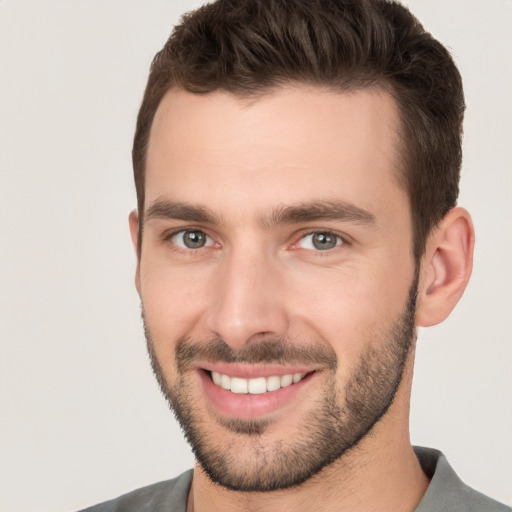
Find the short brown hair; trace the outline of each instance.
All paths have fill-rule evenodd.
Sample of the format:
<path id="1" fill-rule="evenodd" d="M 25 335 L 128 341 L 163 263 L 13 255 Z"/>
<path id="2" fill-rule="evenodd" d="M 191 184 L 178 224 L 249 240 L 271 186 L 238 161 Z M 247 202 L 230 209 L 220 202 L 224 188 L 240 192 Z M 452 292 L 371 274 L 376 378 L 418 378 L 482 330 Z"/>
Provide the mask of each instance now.
<path id="1" fill-rule="evenodd" d="M 241 96 L 261 95 L 287 83 L 304 83 L 340 91 L 376 86 L 385 88 L 394 97 L 401 120 L 401 180 L 408 194 L 412 218 L 415 256 L 418 261 L 424 251 L 426 239 L 430 231 L 456 203 L 461 162 L 462 119 L 465 108 L 461 77 L 448 51 L 424 29 L 417 19 L 403 5 L 387 0 L 218 0 L 183 16 L 163 48 L 154 58 L 138 117 L 133 148 L 133 164 L 138 203 L 141 234 L 144 206 L 146 153 L 154 115 L 164 94 L 174 87 L 201 94 L 222 90 Z"/>

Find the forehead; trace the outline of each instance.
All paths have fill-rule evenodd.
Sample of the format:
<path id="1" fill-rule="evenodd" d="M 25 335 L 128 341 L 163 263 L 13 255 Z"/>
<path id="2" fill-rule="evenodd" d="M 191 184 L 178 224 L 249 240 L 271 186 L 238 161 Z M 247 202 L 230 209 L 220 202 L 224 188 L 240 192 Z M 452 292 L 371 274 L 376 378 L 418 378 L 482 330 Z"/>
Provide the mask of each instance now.
<path id="1" fill-rule="evenodd" d="M 313 87 L 289 87 L 283 88 L 249 101 L 225 92 L 218 92 L 201 95 L 172 89 L 163 99 L 155 115 L 149 142 L 146 171 L 146 206 L 163 195 L 179 195 L 178 199 L 220 208 L 226 207 L 226 202 L 240 206 L 240 216 L 258 197 L 262 208 L 274 203 L 303 202 L 312 199 L 341 199 L 351 201 L 355 198 L 369 206 L 380 196 L 404 192 L 398 184 L 398 159 L 396 150 L 399 125 L 395 104 L 390 95 L 377 88 L 348 92 L 336 93 Z"/>

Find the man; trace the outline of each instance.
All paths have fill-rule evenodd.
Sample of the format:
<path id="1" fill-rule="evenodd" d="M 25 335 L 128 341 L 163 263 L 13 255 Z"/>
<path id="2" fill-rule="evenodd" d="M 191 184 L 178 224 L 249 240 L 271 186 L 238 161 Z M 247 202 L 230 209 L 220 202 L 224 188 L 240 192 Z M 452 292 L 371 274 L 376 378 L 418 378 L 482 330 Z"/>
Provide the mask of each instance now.
<path id="1" fill-rule="evenodd" d="M 130 215 L 130 229 L 138 257 L 136 285 L 141 298 L 146 337 L 154 372 L 198 459 L 194 471 L 89 509 L 94 511 L 339 510 L 363 511 L 510 510 L 463 485 L 440 452 L 411 447 L 407 428 L 417 326 L 435 325 L 446 318 L 461 297 L 471 272 L 474 237 L 470 215 L 456 204 L 461 156 L 461 131 L 464 103 L 460 76 L 448 52 L 400 5 L 378 0 L 219 0 L 186 16 L 153 62 L 137 124 L 133 153 L 138 210 Z"/>

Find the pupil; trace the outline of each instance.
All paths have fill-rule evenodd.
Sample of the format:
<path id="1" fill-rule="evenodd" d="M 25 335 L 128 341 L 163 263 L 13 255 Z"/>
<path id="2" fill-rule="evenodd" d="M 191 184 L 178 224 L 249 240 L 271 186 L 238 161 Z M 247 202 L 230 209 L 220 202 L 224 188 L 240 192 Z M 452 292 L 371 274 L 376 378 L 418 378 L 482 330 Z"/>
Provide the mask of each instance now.
<path id="1" fill-rule="evenodd" d="M 312 240 L 314 247 L 319 250 L 324 250 L 334 248 L 336 245 L 336 237 L 332 235 L 325 233 L 315 233 Z"/>
<path id="2" fill-rule="evenodd" d="M 189 248 L 199 248 L 204 246 L 205 242 L 205 237 L 204 233 L 194 231 L 190 231 L 185 233 L 184 237 L 184 241 L 185 245 Z"/>

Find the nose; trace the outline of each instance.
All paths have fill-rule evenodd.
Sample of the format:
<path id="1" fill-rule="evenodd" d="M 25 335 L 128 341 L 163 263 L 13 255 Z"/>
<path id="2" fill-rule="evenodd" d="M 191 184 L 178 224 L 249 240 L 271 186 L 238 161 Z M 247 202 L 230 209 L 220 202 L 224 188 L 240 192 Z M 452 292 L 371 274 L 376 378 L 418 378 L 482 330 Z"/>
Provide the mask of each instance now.
<path id="1" fill-rule="evenodd" d="M 209 301 L 209 307 L 206 313 L 206 327 L 213 334 L 220 337 L 234 349 L 240 349 L 263 336 L 267 338 L 282 336 L 287 332 L 289 322 L 283 290 L 283 275 L 279 272 L 278 265 L 267 255 L 240 250 L 233 253 L 221 263 L 215 278 L 215 288 Z"/>

